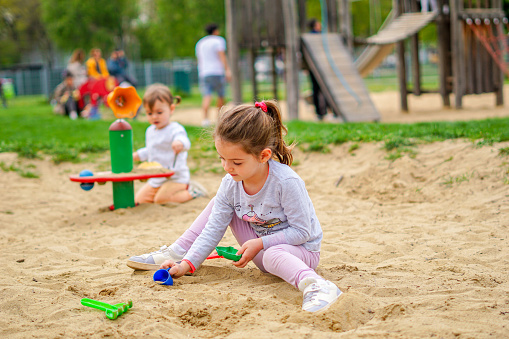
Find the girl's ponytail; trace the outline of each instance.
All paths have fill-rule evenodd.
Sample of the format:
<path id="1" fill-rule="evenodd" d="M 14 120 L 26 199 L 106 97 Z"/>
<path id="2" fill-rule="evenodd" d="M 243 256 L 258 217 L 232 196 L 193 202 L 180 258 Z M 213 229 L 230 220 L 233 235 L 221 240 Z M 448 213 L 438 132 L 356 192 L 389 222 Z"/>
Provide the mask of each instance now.
<path id="1" fill-rule="evenodd" d="M 274 142 L 274 155 L 278 160 L 279 162 L 287 165 L 291 165 L 293 161 L 292 151 L 294 144 L 289 146 L 285 143 L 284 138 L 288 131 L 284 125 L 282 119 L 282 114 L 277 104 L 273 101 L 263 101 L 267 108 L 267 113 L 272 119 L 274 124 L 273 128 L 275 141 Z"/>

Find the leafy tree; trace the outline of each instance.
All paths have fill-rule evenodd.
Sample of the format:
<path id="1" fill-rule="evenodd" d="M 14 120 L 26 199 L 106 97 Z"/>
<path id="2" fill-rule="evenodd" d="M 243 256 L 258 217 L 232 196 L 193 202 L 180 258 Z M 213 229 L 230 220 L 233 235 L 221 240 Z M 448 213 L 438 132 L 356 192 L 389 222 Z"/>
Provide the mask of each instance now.
<path id="1" fill-rule="evenodd" d="M 68 0 L 64 1 L 56 0 L 41 0 L 42 6 L 42 17 L 44 22 L 51 37 L 59 47 L 65 50 L 71 50 L 77 48 L 81 48 L 88 50 L 94 47 L 98 47 L 106 51 L 110 51 L 117 47 L 123 46 L 130 34 L 131 26 L 131 20 L 136 17 L 138 13 L 137 4 L 135 1 L 125 0 L 89 0 L 85 1 L 81 0 Z"/>
<path id="2" fill-rule="evenodd" d="M 20 58 L 20 54 L 17 42 L 18 38 L 17 17 L 17 13 L 12 10 L 11 7 L 13 1 L 0 0 L 0 49 L 3 53 L 0 53 L 0 65 L 4 65 L 16 62 L 18 62 Z"/>
<path id="3" fill-rule="evenodd" d="M 353 31 L 354 36 L 359 37 L 367 37 L 376 34 L 392 9 L 392 0 L 372 0 L 368 1 L 356 1 L 351 3 Z"/>
<path id="4" fill-rule="evenodd" d="M 46 32 L 44 25 L 40 19 L 40 0 L 27 0 L 23 1 L 9 0 L 0 0 L 0 65 L 6 65 L 20 62 L 22 55 L 34 49 L 35 45 L 47 62 L 51 62 L 51 58 L 53 47 L 52 43 Z"/>
<path id="5" fill-rule="evenodd" d="M 219 24 L 222 36 L 225 32 L 225 7 L 224 0 L 155 0 L 151 7 L 144 8 L 149 12 L 145 14 L 151 20 L 140 21 L 137 26 L 136 31 L 136 35 L 140 43 L 140 56 L 144 57 L 157 59 L 190 56 L 194 56 L 194 48 L 197 41 L 205 35 L 204 27 L 207 23 L 214 22 Z"/>

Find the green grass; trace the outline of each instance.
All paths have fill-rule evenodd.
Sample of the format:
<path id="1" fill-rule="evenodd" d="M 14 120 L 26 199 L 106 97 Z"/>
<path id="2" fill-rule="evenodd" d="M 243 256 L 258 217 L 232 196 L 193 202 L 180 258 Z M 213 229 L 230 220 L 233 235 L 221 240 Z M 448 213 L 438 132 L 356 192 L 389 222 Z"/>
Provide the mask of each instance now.
<path id="1" fill-rule="evenodd" d="M 360 145 L 358 143 L 354 143 L 349 147 L 348 152 L 351 153 L 352 153 L 360 148 Z"/>
<path id="2" fill-rule="evenodd" d="M 8 109 L 0 109 L 0 124 L 2 128 L 0 135 L 0 152 L 15 151 L 21 156 L 27 158 L 38 158 L 42 153 L 50 155 L 55 162 L 70 161 L 78 162 L 80 153 L 97 153 L 109 150 L 108 129 L 113 120 L 90 121 L 82 119 L 74 121 L 64 117 L 53 114 L 50 106 L 42 96 L 25 96 L 10 100 Z M 134 120 L 130 122 L 133 130 L 135 148 L 142 147 L 144 143 L 144 136 L 147 123 Z M 198 137 L 202 129 L 195 127 L 188 127 L 191 136 Z"/>
<path id="3" fill-rule="evenodd" d="M 386 123 L 363 123 L 329 124 L 299 121 L 292 121 L 287 124 L 289 131 L 289 138 L 305 144 L 320 144 L 324 145 L 335 144 L 341 144 L 348 141 L 359 142 L 375 142 L 382 141 L 386 144 L 385 148 L 389 150 L 405 146 L 410 146 L 420 142 L 429 142 L 463 138 L 475 141 L 484 141 L 478 145 L 505 141 L 509 141 L 509 118 L 497 118 L 481 120 L 450 122 L 430 122 L 410 124 Z"/>
<path id="4" fill-rule="evenodd" d="M 354 152 L 362 142 L 382 142 L 388 153 L 387 159 L 394 160 L 404 155 L 415 156 L 412 147 L 420 143 L 462 138 L 469 139 L 478 147 L 509 140 L 509 117 L 476 121 L 446 122 L 433 122 L 410 124 L 358 123 L 333 124 L 296 121 L 287 122 L 289 133 L 287 137 L 288 142 L 296 141 L 301 149 L 307 152 L 329 152 L 332 145 L 337 145 L 347 142 L 353 142 L 349 152 Z M 16 152 L 23 158 L 34 159 L 47 155 L 56 163 L 67 161 L 72 162 L 94 159 L 94 155 L 109 150 L 108 129 L 113 120 L 90 121 L 81 119 L 75 121 L 53 114 L 50 106 L 42 96 L 24 96 L 10 100 L 8 109 L 0 109 L 0 152 Z M 209 159 L 217 157 L 213 144 L 202 128 L 193 126 L 185 126 L 193 145 L 189 155 L 199 164 L 192 170 L 204 169 L 210 171 L 221 171 L 218 164 L 211 165 Z M 132 120 L 134 140 L 134 148 L 143 147 L 147 122 Z M 500 155 L 508 155 L 508 148 L 501 148 Z"/>
<path id="5" fill-rule="evenodd" d="M 12 172 L 17 172 L 21 177 L 28 178 L 39 178 L 39 175 L 32 171 L 24 168 L 19 164 L 12 164 L 8 166 L 3 162 L 0 162 L 0 169 L 5 172 L 14 171 Z M 30 165 L 25 166 L 26 168 L 33 169 L 35 168 L 35 166 L 30 164 Z"/>
<path id="6" fill-rule="evenodd" d="M 459 184 L 463 182 L 469 182 L 471 178 L 474 178 L 475 174 L 474 172 L 470 173 L 466 173 L 458 176 L 453 177 L 451 176 L 444 177 L 444 181 L 441 184 L 447 187 L 451 187 L 455 184 Z"/>
<path id="7" fill-rule="evenodd" d="M 509 156 L 509 147 L 506 147 L 499 149 L 499 155 L 502 156 Z"/>
<path id="8" fill-rule="evenodd" d="M 395 91 L 399 91 L 399 81 L 397 77 L 396 68 L 379 68 L 364 79 L 366 86 L 370 92 Z M 438 66 L 430 64 L 421 65 L 421 89 L 431 90 L 432 89 L 439 89 L 439 81 Z M 407 84 L 410 91 L 413 89 L 413 82 L 411 78 Z"/>

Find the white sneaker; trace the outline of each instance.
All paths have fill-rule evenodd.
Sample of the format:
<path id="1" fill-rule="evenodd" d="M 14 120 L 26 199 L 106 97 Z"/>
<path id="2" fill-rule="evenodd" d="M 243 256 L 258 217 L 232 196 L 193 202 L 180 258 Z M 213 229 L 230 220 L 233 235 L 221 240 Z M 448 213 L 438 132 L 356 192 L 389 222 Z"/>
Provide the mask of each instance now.
<path id="1" fill-rule="evenodd" d="M 206 119 L 202 120 L 202 124 L 201 122 L 202 127 L 207 128 L 211 126 L 211 121 L 209 119 Z"/>
<path id="2" fill-rule="evenodd" d="M 149 253 L 131 257 L 127 262 L 127 266 L 136 270 L 158 270 L 163 262 L 169 259 L 173 260 L 174 262 L 178 262 L 182 260 L 185 255 L 179 255 L 172 249 L 164 244 L 159 250 Z"/>
<path id="3" fill-rule="evenodd" d="M 189 192 L 193 198 L 194 199 L 200 197 L 207 197 L 208 195 L 208 193 L 206 189 L 202 185 L 195 181 L 192 180 L 189 182 L 188 189 Z"/>
<path id="4" fill-rule="evenodd" d="M 76 120 L 78 117 L 78 115 L 76 111 L 71 111 L 69 115 L 70 119 L 72 120 Z"/>
<path id="5" fill-rule="evenodd" d="M 317 312 L 326 310 L 337 300 L 342 293 L 340 289 L 335 284 L 330 281 L 309 277 L 302 280 L 299 284 L 299 290 L 303 291 L 303 301 L 302 310 L 310 312 Z"/>

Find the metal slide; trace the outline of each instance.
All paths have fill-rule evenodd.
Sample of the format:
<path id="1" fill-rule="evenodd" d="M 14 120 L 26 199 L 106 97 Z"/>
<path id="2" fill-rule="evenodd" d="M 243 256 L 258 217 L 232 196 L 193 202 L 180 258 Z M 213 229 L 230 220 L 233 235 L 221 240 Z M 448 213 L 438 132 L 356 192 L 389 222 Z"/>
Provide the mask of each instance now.
<path id="1" fill-rule="evenodd" d="M 312 72 L 325 96 L 328 105 L 347 122 L 364 121 L 380 121 L 380 116 L 370 97 L 366 87 L 354 64 L 353 58 L 343 43 L 339 34 L 318 34 L 306 33 L 301 36 L 303 54 L 311 72 Z"/>
<path id="2" fill-rule="evenodd" d="M 437 12 L 416 12 L 414 13 L 405 13 L 394 19 L 391 18 L 386 26 L 381 29 L 376 35 L 370 37 L 366 40 L 369 45 L 355 61 L 355 65 L 362 77 L 369 75 L 393 50 L 395 43 L 406 39 L 415 34 L 437 17 Z"/>
<path id="3" fill-rule="evenodd" d="M 343 43 L 340 35 L 331 33 L 323 34 L 314 34 L 308 33 L 302 35 L 302 48 L 304 57 L 324 94 L 329 106 L 346 121 L 380 121 L 380 115 L 371 100 L 362 79 L 377 67 L 393 49 L 395 44 L 408 38 L 421 30 L 437 16 L 437 12 L 415 13 L 405 13 L 394 19 L 391 17 L 386 25 L 375 35 L 366 40 L 370 44 L 355 62 Z"/>
<path id="4" fill-rule="evenodd" d="M 396 44 L 387 44 L 385 45 L 373 45 L 367 46 L 355 61 L 355 66 L 360 74 L 363 78 L 367 76 L 376 69 L 393 50 Z"/>

